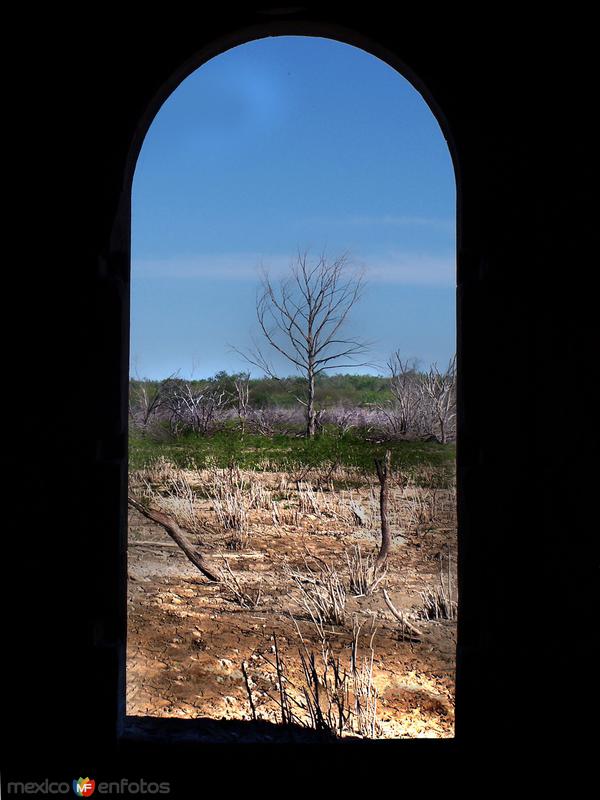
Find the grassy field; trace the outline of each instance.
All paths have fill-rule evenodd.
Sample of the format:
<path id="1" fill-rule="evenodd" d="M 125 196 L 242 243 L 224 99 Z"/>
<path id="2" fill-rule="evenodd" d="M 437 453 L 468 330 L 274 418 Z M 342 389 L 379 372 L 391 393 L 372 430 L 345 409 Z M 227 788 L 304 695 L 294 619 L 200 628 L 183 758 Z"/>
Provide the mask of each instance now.
<path id="1" fill-rule="evenodd" d="M 435 442 L 370 440 L 365 436 L 349 433 L 341 436 L 326 432 L 312 441 L 305 438 L 280 435 L 271 437 L 254 434 L 242 434 L 237 430 L 224 430 L 207 436 L 187 435 L 170 442 L 160 442 L 133 432 L 129 441 L 129 470 L 141 469 L 148 466 L 161 457 L 182 468 L 202 469 L 210 464 L 222 468 L 234 464 L 240 468 L 291 472 L 304 467 L 315 469 L 337 466 L 357 468 L 365 473 L 374 472 L 374 459 L 382 457 L 387 449 L 392 452 L 392 463 L 395 469 L 404 472 L 413 479 L 430 471 L 437 481 L 444 485 L 453 480 L 455 459 L 455 444 L 441 445 Z"/>

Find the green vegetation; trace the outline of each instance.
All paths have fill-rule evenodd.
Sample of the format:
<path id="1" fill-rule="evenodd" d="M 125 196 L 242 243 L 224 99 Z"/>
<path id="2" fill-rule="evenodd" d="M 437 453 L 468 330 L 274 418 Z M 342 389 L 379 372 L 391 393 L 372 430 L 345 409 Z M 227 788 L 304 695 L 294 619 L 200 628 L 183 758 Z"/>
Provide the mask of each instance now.
<path id="1" fill-rule="evenodd" d="M 374 473 L 374 458 L 383 456 L 386 449 L 392 450 L 392 466 L 410 475 L 429 467 L 436 472 L 438 482 L 451 481 L 454 470 L 455 448 L 453 444 L 441 445 L 435 442 L 371 440 L 357 432 L 351 432 L 342 436 L 327 432 L 313 440 L 282 435 L 266 436 L 255 434 L 242 435 L 238 429 L 230 428 L 203 436 L 190 433 L 168 442 L 162 442 L 132 431 L 129 442 L 130 469 L 140 469 L 150 464 L 161 456 L 180 467 L 201 468 L 211 463 L 222 468 L 234 463 L 244 470 L 256 468 L 293 472 L 303 468 L 326 468 L 336 465 L 356 468 L 367 473 Z"/>
<path id="2" fill-rule="evenodd" d="M 329 375 L 321 373 L 316 380 L 316 400 L 320 407 L 329 407 L 337 405 L 356 407 L 385 403 L 391 401 L 390 381 L 389 377 L 370 375 L 344 374 Z M 306 379 L 300 376 L 291 376 L 278 380 L 268 377 L 249 379 L 249 402 L 255 408 L 266 408 L 271 407 L 292 408 L 298 405 L 295 397 L 306 395 Z M 189 381 L 190 386 L 196 391 L 207 384 L 217 386 L 235 397 L 235 380 L 237 375 L 222 371 L 209 378 Z M 161 381 L 141 380 L 131 379 L 130 384 L 132 390 L 138 389 L 143 383 L 150 392 L 157 390 Z"/>
<path id="3" fill-rule="evenodd" d="M 165 392 L 159 381 L 132 380 L 130 397 L 135 398 L 142 413 L 133 413 L 129 442 L 130 469 L 142 469 L 162 457 L 179 467 L 202 468 L 210 464 L 223 468 L 233 463 L 241 468 L 289 472 L 296 475 L 304 470 L 328 471 L 337 466 L 357 470 L 364 475 L 374 475 L 374 459 L 383 457 L 386 450 L 391 450 L 393 467 L 412 477 L 418 476 L 419 482 L 431 480 L 441 487 L 454 481 L 455 445 L 426 440 L 431 424 L 416 436 L 399 436 L 385 416 L 357 418 L 348 428 L 332 419 L 325 419 L 314 440 L 304 436 L 305 426 L 297 399 L 305 390 L 305 380 L 300 377 L 250 379 L 248 386 L 248 407 L 253 409 L 244 424 L 238 415 L 235 381 L 238 376 L 221 372 L 210 378 L 194 381 L 172 380 L 170 392 Z M 379 376 L 341 374 L 319 376 L 316 385 L 318 406 L 325 409 L 359 410 L 372 415 L 378 407 L 389 406 L 393 398 L 389 378 Z M 152 424 L 145 424 L 143 411 L 150 407 L 154 396 L 161 400 L 148 416 Z M 226 401 L 219 412 L 212 398 L 225 397 Z M 282 411 L 290 414 L 283 419 L 276 414 Z M 259 415 L 268 415 L 264 426 Z M 427 478 L 428 471 L 436 477 Z"/>

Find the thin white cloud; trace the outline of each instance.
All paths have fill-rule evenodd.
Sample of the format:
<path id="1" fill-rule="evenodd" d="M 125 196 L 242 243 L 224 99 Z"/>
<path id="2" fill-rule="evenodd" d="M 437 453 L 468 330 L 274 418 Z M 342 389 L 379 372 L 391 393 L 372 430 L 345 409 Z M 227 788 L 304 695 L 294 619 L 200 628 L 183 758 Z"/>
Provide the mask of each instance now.
<path id="1" fill-rule="evenodd" d="M 424 253 L 407 253 L 395 251 L 383 254 L 368 256 L 361 260 L 360 264 L 365 270 L 367 280 L 373 283 L 384 283 L 429 286 L 454 286 L 456 282 L 456 273 L 455 258 L 448 256 L 436 256 Z"/>
<path id="2" fill-rule="evenodd" d="M 132 270 L 134 277 L 201 278 L 207 278 L 225 280 L 250 280 L 258 278 L 263 267 L 268 269 L 273 274 L 284 274 L 290 264 L 290 256 L 268 256 L 258 253 L 237 253 L 199 254 L 192 256 L 178 256 L 161 259 L 132 259 Z"/>
<path id="3" fill-rule="evenodd" d="M 372 226 L 405 227 L 427 228 L 452 233 L 455 229 L 455 220 L 442 218 L 401 215 L 385 214 L 380 216 L 362 215 L 352 215 L 341 217 L 321 217 L 307 218 L 296 220 L 298 225 L 315 224 L 333 226 L 367 227 Z"/>
<path id="4" fill-rule="evenodd" d="M 271 276 L 276 278 L 285 277 L 294 259 L 287 254 L 238 253 L 200 254 L 194 256 L 176 257 L 161 259 L 133 259 L 132 270 L 134 278 L 161 278 L 184 279 L 197 278 L 228 281 L 258 281 L 263 268 L 268 270 Z M 393 252 L 365 255 L 351 260 L 350 267 L 365 271 L 366 282 L 431 286 L 455 286 L 455 265 L 454 258 L 421 253 Z"/>

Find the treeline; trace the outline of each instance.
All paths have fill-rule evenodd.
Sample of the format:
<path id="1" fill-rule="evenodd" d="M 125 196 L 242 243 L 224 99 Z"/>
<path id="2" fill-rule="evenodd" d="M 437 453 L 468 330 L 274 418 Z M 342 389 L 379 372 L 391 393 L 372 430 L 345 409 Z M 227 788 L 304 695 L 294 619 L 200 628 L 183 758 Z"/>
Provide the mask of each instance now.
<path id="1" fill-rule="evenodd" d="M 237 395 L 237 383 L 241 380 L 248 380 L 249 401 L 252 407 L 262 409 L 271 407 L 292 408 L 298 404 L 297 397 L 302 395 L 305 391 L 306 380 L 300 376 L 294 376 L 278 379 L 268 377 L 256 378 L 248 378 L 246 373 L 229 373 L 222 370 L 209 378 L 185 381 L 175 377 L 166 380 L 173 383 L 188 383 L 194 392 L 200 391 L 208 387 L 219 388 L 232 397 Z M 321 407 L 338 405 L 357 406 L 389 402 L 392 398 L 390 387 L 390 378 L 385 376 L 348 374 L 328 375 L 324 373 L 316 378 L 316 399 Z M 149 393 L 156 393 L 163 381 L 130 379 L 130 391 L 133 396 L 140 393 L 143 386 Z"/>
<path id="2" fill-rule="evenodd" d="M 251 378 L 248 373 L 230 374 L 223 371 L 207 379 L 188 380 L 173 376 L 161 381 L 132 379 L 130 383 L 130 418 L 133 429 L 142 434 L 176 437 L 191 432 L 202 435 L 227 427 L 271 436 L 275 434 L 301 435 L 305 422 L 306 396 L 306 380 L 300 376 L 281 378 Z M 401 359 L 398 353 L 394 353 L 388 363 L 390 375 L 320 374 L 316 380 L 317 429 L 321 432 L 331 429 L 343 434 L 353 429 L 375 432 L 388 437 L 417 438 L 436 438 L 442 442 L 453 440 L 455 433 L 455 375 L 454 360 L 443 373 L 434 364 L 427 372 L 419 371 L 413 363 Z"/>

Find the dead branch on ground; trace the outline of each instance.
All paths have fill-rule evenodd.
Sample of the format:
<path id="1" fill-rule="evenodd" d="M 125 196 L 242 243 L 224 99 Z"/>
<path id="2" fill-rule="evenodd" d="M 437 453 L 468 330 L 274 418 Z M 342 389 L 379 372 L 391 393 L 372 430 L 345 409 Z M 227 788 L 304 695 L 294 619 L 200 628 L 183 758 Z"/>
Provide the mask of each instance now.
<path id="1" fill-rule="evenodd" d="M 418 638 L 422 637 L 422 632 L 408 620 L 404 614 L 396 609 L 384 588 L 382 588 L 383 595 L 387 606 L 393 615 L 402 625 L 401 631 L 403 638 L 405 635 L 407 630 L 408 630 L 410 638 L 418 637 Z"/>
<path id="2" fill-rule="evenodd" d="M 210 580 L 214 582 L 218 582 L 222 579 L 212 568 L 208 566 L 199 552 L 189 544 L 178 524 L 164 513 L 147 508 L 132 497 L 128 496 L 128 504 L 147 518 L 162 526 L 169 535 L 182 550 L 190 561 Z"/>

